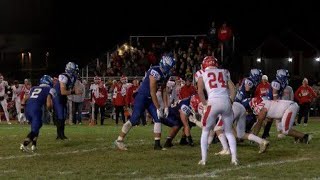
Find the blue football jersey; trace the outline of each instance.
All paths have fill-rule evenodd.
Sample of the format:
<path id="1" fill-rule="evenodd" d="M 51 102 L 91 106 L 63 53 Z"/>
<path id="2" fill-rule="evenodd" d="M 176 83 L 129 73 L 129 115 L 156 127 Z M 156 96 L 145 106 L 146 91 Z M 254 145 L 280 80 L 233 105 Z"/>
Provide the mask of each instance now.
<path id="1" fill-rule="evenodd" d="M 41 86 L 36 86 L 31 88 L 30 92 L 30 96 L 26 103 L 26 108 L 27 110 L 32 109 L 37 109 L 41 110 L 42 106 L 45 105 L 47 97 L 50 93 L 51 94 L 53 98 L 56 94 L 56 93 L 55 89 L 51 88 L 50 86 L 44 85 L 39 85 Z"/>
<path id="2" fill-rule="evenodd" d="M 66 73 L 63 73 L 59 75 L 59 82 L 55 84 L 54 89 L 56 90 L 57 94 L 57 95 L 61 95 L 60 84 L 61 81 L 63 83 L 66 84 L 67 90 L 71 90 L 73 88 L 76 81 L 76 77 L 72 76 L 70 76 L 70 75 Z"/>
<path id="3" fill-rule="evenodd" d="M 187 116 L 188 116 L 192 114 L 192 111 L 190 107 L 190 101 L 191 97 L 187 98 L 186 98 L 182 100 L 175 106 L 169 108 L 169 112 L 168 116 L 171 117 L 171 116 L 176 118 L 179 119 L 180 119 L 180 115 L 179 110 L 180 110 Z"/>
<path id="4" fill-rule="evenodd" d="M 248 104 L 250 100 L 254 95 L 254 91 L 255 87 L 253 81 L 249 76 L 248 78 L 244 78 L 238 90 L 235 98 L 235 102 L 238 102 L 245 106 L 247 108 L 249 104 Z M 246 84 L 249 88 L 250 86 L 250 92 L 251 93 L 247 93 L 245 88 Z M 247 95 L 249 94 L 249 96 Z"/>
<path id="5" fill-rule="evenodd" d="M 152 67 L 147 71 L 143 81 L 140 87 L 139 88 L 138 93 L 140 94 L 147 95 L 148 97 L 152 96 L 150 94 L 150 80 L 149 76 L 153 76 L 156 80 L 157 81 L 157 85 L 160 86 L 165 85 L 169 77 L 167 76 L 161 71 L 159 66 L 156 66 Z"/>

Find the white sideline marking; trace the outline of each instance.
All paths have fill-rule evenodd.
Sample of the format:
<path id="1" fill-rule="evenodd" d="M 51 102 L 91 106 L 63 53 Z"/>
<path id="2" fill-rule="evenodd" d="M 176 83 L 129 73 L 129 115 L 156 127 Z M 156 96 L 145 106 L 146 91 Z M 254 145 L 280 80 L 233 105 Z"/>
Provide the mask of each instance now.
<path id="1" fill-rule="evenodd" d="M 37 156 L 41 155 L 39 154 L 29 154 L 27 155 L 20 155 L 16 156 L 12 155 L 13 156 L 0 157 L 0 160 L 17 159 L 18 158 L 25 158 Z"/>
<path id="2" fill-rule="evenodd" d="M 60 155 L 72 154 L 81 153 L 91 152 L 94 151 L 103 150 L 110 149 L 108 148 L 114 149 L 114 148 L 107 146 L 108 147 L 99 148 L 85 149 L 81 150 L 77 150 L 64 152 L 48 153 L 44 154 L 36 153 L 30 154 L 18 155 L 14 155 L 2 157 L 0 157 L 0 160 L 19 159 L 17 158 L 28 158 L 38 156 L 43 156 Z M 139 144 L 137 145 L 141 145 L 148 144 L 143 141 L 145 140 L 138 140 L 140 141 L 135 141 L 128 144 L 129 145 L 133 146 Z"/>
<path id="3" fill-rule="evenodd" d="M 74 173 L 71 171 L 59 171 L 57 172 L 61 175 L 65 175 L 72 174 Z"/>
<path id="4" fill-rule="evenodd" d="M 105 148 L 95 148 L 89 149 L 79 150 L 64 152 L 51 153 L 45 154 L 33 153 L 35 154 L 16 155 L 18 156 L 12 155 L 13 156 L 0 157 L 0 160 L 17 159 L 20 158 L 28 158 L 38 156 L 43 156 L 50 155 L 48 156 L 55 155 L 63 155 L 68 154 L 83 153 L 90 152 L 94 151 L 107 149 L 107 147 L 103 147 Z"/>
<path id="5" fill-rule="evenodd" d="M 9 173 L 14 173 L 18 171 L 16 170 L 1 170 L 0 172 L 0 176 L 4 176 Z"/>
<path id="6" fill-rule="evenodd" d="M 265 162 L 254 164 L 250 164 L 243 166 L 240 165 L 240 166 L 232 168 L 218 169 L 211 172 L 204 173 L 191 175 L 185 175 L 175 174 L 171 174 L 166 177 L 163 178 L 168 179 L 173 179 L 190 178 L 197 178 L 208 177 L 212 178 L 220 176 L 216 174 L 228 172 L 229 171 L 231 171 L 243 169 L 247 169 L 259 167 L 264 166 L 276 165 L 290 163 L 294 163 L 296 162 L 310 160 L 310 158 L 301 158 L 299 159 L 288 160 L 278 161 Z"/>

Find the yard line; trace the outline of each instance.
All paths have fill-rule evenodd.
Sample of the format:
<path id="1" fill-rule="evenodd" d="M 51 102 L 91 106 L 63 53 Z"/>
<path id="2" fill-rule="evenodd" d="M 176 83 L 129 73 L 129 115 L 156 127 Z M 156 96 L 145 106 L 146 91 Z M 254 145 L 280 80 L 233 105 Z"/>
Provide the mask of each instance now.
<path id="1" fill-rule="evenodd" d="M 71 154 L 80 153 L 84 153 L 100 150 L 104 150 L 109 148 L 107 147 L 103 147 L 105 148 L 94 148 L 90 149 L 78 150 L 64 152 L 48 153 L 42 154 L 36 153 L 32 154 L 16 155 L 1 157 L 0 156 L 0 160 L 16 159 L 21 158 L 27 158 L 39 156 L 44 156 L 61 155 Z"/>
<path id="2" fill-rule="evenodd" d="M 215 178 L 219 176 L 218 174 L 224 173 L 229 171 L 233 171 L 237 170 L 254 168 L 258 167 L 267 166 L 279 165 L 280 164 L 293 163 L 301 161 L 306 161 L 311 159 L 309 158 L 298 158 L 300 159 L 296 159 L 277 161 L 265 162 L 250 164 L 242 166 L 234 167 L 235 168 L 230 168 L 218 169 L 211 172 L 204 173 L 198 174 L 189 175 L 175 174 L 170 174 L 167 176 L 162 178 L 167 179 L 173 179 L 190 178 L 201 178 L 206 177 Z"/>
<path id="3" fill-rule="evenodd" d="M 15 155 L 0 157 L 0 160 L 19 159 L 17 158 L 29 158 L 39 156 L 44 156 L 61 155 L 71 154 L 84 153 L 91 152 L 101 150 L 111 149 L 115 149 L 115 148 L 111 146 L 106 146 L 108 147 L 96 148 L 89 149 L 77 150 L 63 152 L 49 153 L 40 154 L 40 153 L 27 154 L 19 155 Z M 149 144 L 144 142 L 144 141 L 139 140 L 137 141 L 133 141 L 136 143 L 132 143 L 132 142 L 128 144 L 129 146 Z"/>

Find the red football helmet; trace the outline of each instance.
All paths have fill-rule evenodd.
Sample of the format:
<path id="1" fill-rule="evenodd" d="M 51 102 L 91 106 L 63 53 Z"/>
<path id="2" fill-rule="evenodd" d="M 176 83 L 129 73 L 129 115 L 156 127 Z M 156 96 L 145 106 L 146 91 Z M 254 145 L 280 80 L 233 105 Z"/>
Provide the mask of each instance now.
<path id="1" fill-rule="evenodd" d="M 201 102 L 198 94 L 194 95 L 193 95 L 190 100 L 190 104 L 192 108 L 195 112 L 197 112 L 199 103 Z"/>
<path id="2" fill-rule="evenodd" d="M 216 67 L 218 67 L 218 63 L 216 58 L 212 56 L 207 56 L 203 59 L 202 64 L 202 68 L 204 71 L 207 67 L 211 66 Z"/>
<path id="3" fill-rule="evenodd" d="M 254 97 L 254 99 L 253 97 L 249 103 L 249 106 L 253 109 L 254 108 L 264 100 L 260 97 Z"/>

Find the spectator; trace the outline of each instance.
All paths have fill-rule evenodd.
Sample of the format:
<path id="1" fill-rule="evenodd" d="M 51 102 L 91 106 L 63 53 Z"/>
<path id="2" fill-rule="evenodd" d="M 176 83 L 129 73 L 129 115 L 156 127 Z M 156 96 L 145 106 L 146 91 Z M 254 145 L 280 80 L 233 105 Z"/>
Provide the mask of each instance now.
<path id="1" fill-rule="evenodd" d="M 124 125 L 125 121 L 124 111 L 125 101 L 125 96 L 126 91 L 121 81 L 120 82 L 119 80 L 114 89 L 113 96 L 113 104 L 115 108 L 116 118 L 116 125 L 118 125 L 119 115 L 121 112 L 121 117 Z"/>
<path id="2" fill-rule="evenodd" d="M 180 99 L 184 99 L 189 97 L 195 94 L 196 94 L 196 88 L 191 84 L 193 79 L 192 80 L 192 76 L 187 76 L 186 80 L 186 84 L 182 87 L 181 88 L 180 93 L 179 95 Z"/>
<path id="3" fill-rule="evenodd" d="M 224 48 L 227 49 L 231 46 L 229 46 L 231 39 L 232 41 L 233 33 L 231 29 L 227 24 L 225 21 L 222 25 L 222 26 L 218 31 L 218 37 L 219 41 L 223 44 Z"/>
<path id="4" fill-rule="evenodd" d="M 302 82 L 302 84 L 297 90 L 294 95 L 295 98 L 298 102 L 300 106 L 300 108 L 298 118 L 298 124 L 302 123 L 301 122 L 302 117 L 304 116 L 304 126 L 307 126 L 309 113 L 311 103 L 314 98 L 318 96 L 316 94 L 313 90 L 308 84 L 308 79 L 306 78 L 304 78 Z"/>
<path id="5" fill-rule="evenodd" d="M 100 81 L 99 85 L 98 86 L 98 92 L 97 90 L 94 94 L 93 92 L 94 98 L 94 112 L 95 124 L 97 124 L 98 113 L 100 109 L 101 120 L 101 123 L 99 124 L 103 125 L 104 124 L 105 112 L 105 107 L 108 96 L 107 90 L 104 85 L 103 81 Z"/>
<path id="6" fill-rule="evenodd" d="M 219 30 L 218 33 L 218 38 L 222 47 L 221 47 L 223 50 L 223 57 L 220 57 L 221 61 L 222 59 L 222 64 L 224 68 L 229 68 L 230 66 L 230 58 L 231 46 L 233 34 L 231 28 L 227 26 L 227 25 L 226 21 Z"/>
<path id="7" fill-rule="evenodd" d="M 215 24 L 215 22 L 213 21 L 210 28 L 208 32 L 208 38 L 212 47 L 213 48 L 217 47 L 216 46 L 217 40 L 217 30 Z"/>
<path id="8" fill-rule="evenodd" d="M 263 75 L 262 78 L 261 82 L 258 85 L 255 91 L 255 96 L 253 97 L 264 97 L 268 95 L 270 87 L 270 83 L 268 81 L 268 77 L 267 75 Z"/>
<path id="9" fill-rule="evenodd" d="M 78 92 L 82 92 L 82 94 L 73 95 L 73 99 L 72 97 L 73 103 L 72 107 L 73 117 L 72 115 L 73 119 L 72 120 L 73 124 L 77 124 L 78 121 L 78 124 L 82 124 L 82 109 L 85 96 L 86 92 L 85 93 L 85 88 L 84 83 L 83 85 L 80 78 L 76 81 L 75 86 L 75 90 L 76 88 Z"/>

